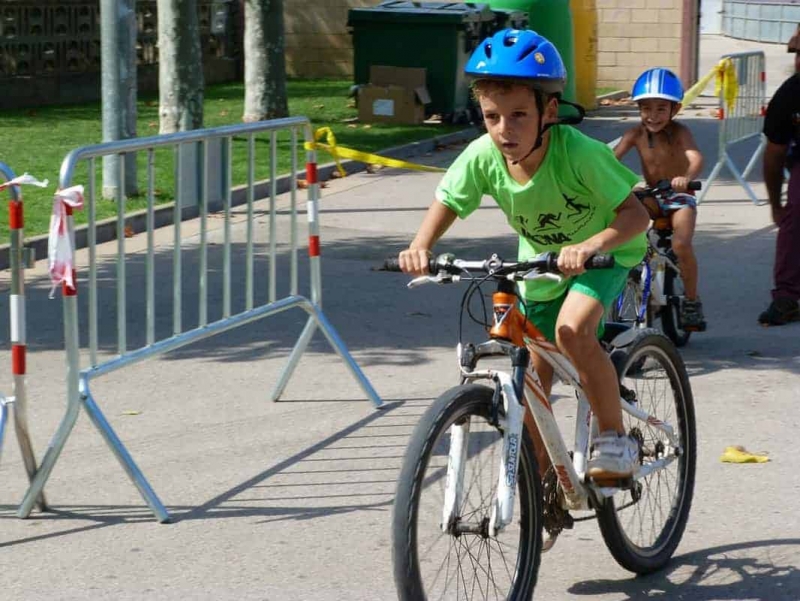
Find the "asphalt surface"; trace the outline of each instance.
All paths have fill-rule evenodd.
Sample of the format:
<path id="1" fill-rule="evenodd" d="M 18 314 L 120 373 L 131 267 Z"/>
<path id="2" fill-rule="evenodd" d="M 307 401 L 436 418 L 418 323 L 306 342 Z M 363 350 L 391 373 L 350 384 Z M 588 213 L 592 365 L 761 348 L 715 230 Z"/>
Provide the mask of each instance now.
<path id="1" fill-rule="evenodd" d="M 80 418 L 45 490 L 53 512 L 18 521 L 14 513 L 27 485 L 12 427 L 7 430 L 0 472 L 0 598 L 9 600 L 86 599 L 388 600 L 395 598 L 391 567 L 390 517 L 396 480 L 405 445 L 418 416 L 433 399 L 457 381 L 454 347 L 461 288 L 432 286 L 408 291 L 405 277 L 371 270 L 408 243 L 432 198 L 438 175 L 386 169 L 327 182 L 320 215 L 325 312 L 386 404 L 376 412 L 322 336 L 318 334 L 278 404 L 266 399 L 306 318 L 300 311 L 288 312 L 96 380 L 91 392 L 176 521 L 158 525 L 85 414 Z M 775 234 L 767 207 L 753 205 L 725 171 L 700 208 L 696 244 L 709 331 L 695 335 L 682 353 L 690 373 L 697 411 L 698 454 L 695 496 L 687 530 L 671 564 L 659 574 L 638 578 L 618 567 L 606 550 L 594 521 L 578 524 L 543 558 L 536 598 L 552 600 L 684 599 L 689 600 L 800 600 L 800 529 L 797 522 L 800 461 L 795 450 L 800 419 L 797 406 L 800 378 L 800 324 L 765 330 L 755 320 L 769 301 Z M 65 373 L 60 299 L 49 300 L 45 265 L 40 261 L 28 275 L 29 415 L 36 452 L 40 458 L 65 410 Z M 514 255 L 516 243 L 498 208 L 488 199 L 470 219 L 456 223 L 439 246 L 463 256 Z M 142 238 L 129 238 L 128 275 L 131 293 L 128 309 L 130 349 L 143 344 Z M 115 343 L 113 242 L 101 248 L 101 344 L 104 358 L 113 355 Z M 171 230 L 159 230 L 157 328 L 160 335 L 171 334 Z M 706 99 L 684 114 L 706 157 L 706 176 L 715 161 L 717 123 L 712 117 L 714 101 Z M 616 137 L 637 118 L 631 106 L 615 106 L 596 111 L 582 128 L 605 142 Z M 185 225 L 184 318 L 187 328 L 197 321 L 196 224 Z M 735 444 L 770 453 L 771 462 L 758 465 L 721 464 L 723 448 Z M 234 225 L 234 311 L 243 307 L 243 223 Z M 279 198 L 279 297 L 288 290 L 286 199 Z M 210 320 L 221 315 L 220 246 L 211 247 Z M 454 146 L 420 157 L 421 161 L 446 167 L 460 149 Z M 257 262 L 257 299 L 266 299 L 268 265 L 264 258 Z M 561 420 L 573 416 L 574 403 L 561 397 L 554 406 Z M 734 158 L 743 163 L 756 146 L 753 140 L 735 149 Z M 267 218 L 261 202 L 257 239 L 266 243 Z M 0 391 L 10 393 L 8 370 L 3 370 Z M 212 235 L 221 238 L 221 220 L 211 220 Z M 754 172 L 753 187 L 763 199 L 765 189 Z M 301 260 L 301 288 L 307 290 L 307 269 Z M 9 340 L 8 324 L 1 323 L 0 339 Z"/>

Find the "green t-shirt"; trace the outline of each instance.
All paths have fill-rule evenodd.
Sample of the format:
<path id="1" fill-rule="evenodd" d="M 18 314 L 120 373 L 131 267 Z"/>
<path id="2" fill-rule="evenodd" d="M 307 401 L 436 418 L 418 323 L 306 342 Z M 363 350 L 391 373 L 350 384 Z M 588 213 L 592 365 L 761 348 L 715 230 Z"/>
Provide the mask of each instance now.
<path id="1" fill-rule="evenodd" d="M 550 142 L 544 159 L 534 176 L 524 185 L 516 182 L 508 172 L 504 157 L 487 134 L 472 142 L 451 165 L 436 190 L 436 198 L 463 219 L 479 207 L 482 196 L 488 195 L 495 199 L 511 226 L 519 235 L 518 260 L 526 260 L 543 252 L 556 251 L 564 246 L 579 243 L 607 228 L 616 217 L 615 209 L 628 197 L 639 178 L 616 159 L 613 153 L 606 145 L 583 134 L 572 127 L 557 126 L 550 129 Z M 546 278 L 524 282 L 522 286 L 524 298 L 534 301 L 547 301 L 561 296 L 567 288 L 567 281 L 557 282 Z M 619 266 L 632 267 L 642 260 L 646 249 L 646 236 L 642 233 L 612 251 Z"/>

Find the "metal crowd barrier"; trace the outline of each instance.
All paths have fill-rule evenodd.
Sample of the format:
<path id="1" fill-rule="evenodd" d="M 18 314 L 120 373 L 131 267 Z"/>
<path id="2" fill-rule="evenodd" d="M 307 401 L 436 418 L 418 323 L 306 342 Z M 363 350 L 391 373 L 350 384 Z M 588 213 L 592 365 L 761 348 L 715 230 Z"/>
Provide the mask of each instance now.
<path id="1" fill-rule="evenodd" d="M 10 327 L 12 370 L 12 396 L 8 397 L 0 394 L 0 458 L 2 454 L 5 429 L 9 416 L 13 413 L 15 430 L 24 466 L 30 480 L 33 481 L 37 471 L 37 465 L 30 438 L 27 420 L 26 359 L 26 328 L 24 282 L 24 270 L 30 261 L 29 250 L 24 248 L 24 217 L 22 193 L 19 186 L 9 186 L 10 199 L 8 204 L 10 237 L 9 262 L 11 281 L 9 301 L 10 311 Z M 4 163 L 0 162 L 0 173 L 8 182 L 16 177 L 12 169 Z M 40 510 L 47 510 L 44 495 L 40 492 L 35 499 Z"/>
<path id="2" fill-rule="evenodd" d="M 707 180 L 698 198 L 701 202 L 724 166 L 730 171 L 736 180 L 744 189 L 750 199 L 756 204 L 761 203 L 746 179 L 766 148 L 766 138 L 762 135 L 764 117 L 766 110 L 766 82 L 764 53 L 760 51 L 751 51 L 724 55 L 722 59 L 729 58 L 733 63 L 737 80 L 737 94 L 731 108 L 723 94 L 726 86 L 720 86 L 718 116 L 720 122 L 718 160 Z M 730 146 L 760 136 L 760 143 L 741 174 L 729 154 Z"/>
<path id="3" fill-rule="evenodd" d="M 310 299 L 297 294 L 296 190 L 298 130 L 307 142 L 313 142 L 313 135 L 308 118 L 297 117 L 112 142 L 79 148 L 69 153 L 62 163 L 59 185 L 61 189 L 72 186 L 78 161 L 88 160 L 89 175 L 85 198 L 88 211 L 88 235 L 89 269 L 88 273 L 89 367 L 82 368 L 79 344 L 77 279 L 75 289 L 63 284 L 63 306 L 67 370 L 67 409 L 18 512 L 19 517 L 27 517 L 37 496 L 41 493 L 83 406 L 152 511 L 161 523 L 171 520 L 169 514 L 99 408 L 90 389 L 91 380 L 232 329 L 293 308 L 302 308 L 309 317 L 272 394 L 273 401 L 278 398 L 317 328 L 321 330 L 373 403 L 379 407 L 382 402 L 321 310 L 322 301 L 318 207 L 319 188 L 315 150 L 307 150 L 306 178 L 308 185 L 307 221 L 310 282 Z M 118 187 L 116 289 L 118 357 L 98 363 L 98 268 L 94 233 L 96 192 L 95 187 L 95 162 L 99 157 L 136 152 L 147 152 L 147 247 L 145 265 L 146 345 L 128 350 L 126 316 L 125 201 L 122 186 Z M 154 237 L 155 149 L 167 147 L 174 149 L 176 162 L 175 197 L 179 200 L 185 176 L 183 155 L 189 144 L 199 144 L 199 165 L 204 167 L 200 196 L 199 289 L 198 327 L 183 332 L 181 308 L 182 259 L 181 246 L 181 211 L 176 204 L 174 219 L 173 282 L 173 335 L 156 340 L 155 315 Z M 248 157 L 245 309 L 237 314 L 231 314 L 231 176 L 232 138 L 246 136 Z M 208 324 L 208 240 L 207 221 L 208 205 L 209 143 L 221 143 L 223 190 L 223 285 L 222 318 Z M 254 307 L 254 212 L 255 134 L 270 134 L 269 291 L 267 303 Z M 290 295 L 277 298 L 276 277 L 276 185 L 277 133 L 290 131 L 292 151 L 292 180 L 290 198 L 290 250 L 291 272 Z M 75 229 L 71 209 L 67 206 L 69 234 L 74 248 Z M 119 182 L 124 182 L 124 159 L 118 162 Z"/>

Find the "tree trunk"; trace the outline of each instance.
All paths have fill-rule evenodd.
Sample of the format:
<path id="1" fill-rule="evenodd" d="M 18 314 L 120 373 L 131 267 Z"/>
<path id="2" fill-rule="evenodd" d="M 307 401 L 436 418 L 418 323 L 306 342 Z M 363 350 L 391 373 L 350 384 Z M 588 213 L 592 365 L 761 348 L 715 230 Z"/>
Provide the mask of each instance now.
<path id="1" fill-rule="evenodd" d="M 136 138 L 137 100 L 136 21 L 135 0 L 101 0 L 101 60 L 102 122 L 103 142 Z M 119 154 L 103 157 L 103 178 L 102 196 L 106 199 L 114 199 L 121 184 L 119 180 Z M 138 194 L 136 153 L 127 153 L 124 157 L 125 175 L 124 194 L 129 196 Z"/>
<path id="2" fill-rule="evenodd" d="M 245 104 L 243 121 L 250 122 L 289 116 L 286 92 L 285 44 L 282 0 L 245 0 L 244 56 L 245 60 Z"/>
<path id="3" fill-rule="evenodd" d="M 160 133 L 169 133 L 203 128 L 203 100 L 204 82 L 198 18 L 196 0 L 159 0 L 157 4 L 159 60 L 159 105 Z"/>

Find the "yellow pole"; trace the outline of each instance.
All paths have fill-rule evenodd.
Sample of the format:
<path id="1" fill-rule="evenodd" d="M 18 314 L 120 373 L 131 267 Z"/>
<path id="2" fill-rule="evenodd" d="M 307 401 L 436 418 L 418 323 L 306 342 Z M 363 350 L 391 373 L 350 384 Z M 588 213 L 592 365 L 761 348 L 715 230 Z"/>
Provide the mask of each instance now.
<path id="1" fill-rule="evenodd" d="M 570 7 L 572 15 L 575 59 L 575 85 L 577 102 L 587 109 L 596 108 L 597 60 L 597 13 L 596 0 L 570 0 Z"/>

